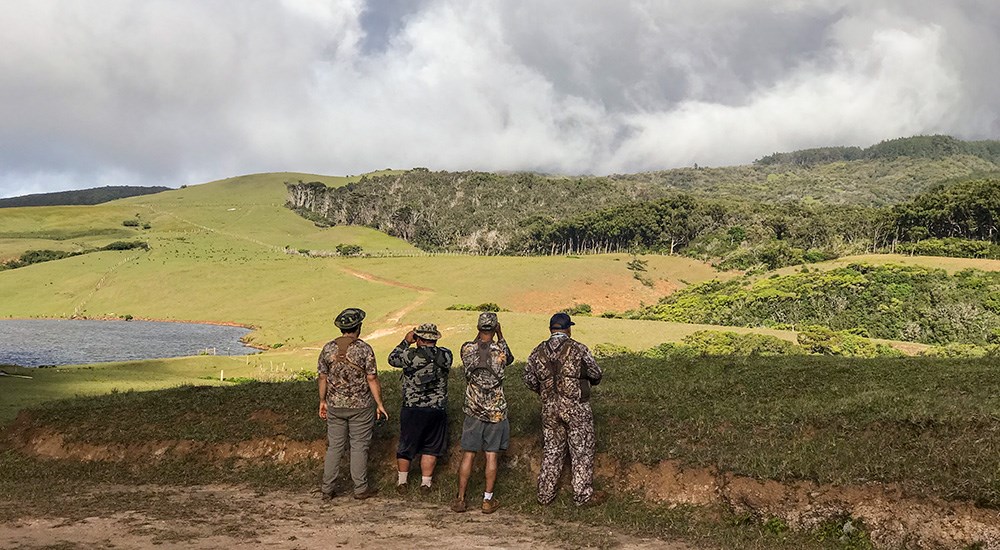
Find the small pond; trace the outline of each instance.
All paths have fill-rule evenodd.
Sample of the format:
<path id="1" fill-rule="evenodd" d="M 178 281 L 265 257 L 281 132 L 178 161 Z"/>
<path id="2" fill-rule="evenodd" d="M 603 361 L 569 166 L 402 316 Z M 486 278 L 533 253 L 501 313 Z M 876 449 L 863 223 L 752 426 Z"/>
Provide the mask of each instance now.
<path id="1" fill-rule="evenodd" d="M 256 349 L 243 345 L 239 340 L 251 330 L 240 327 L 184 323 L 141 321 L 45 320 L 0 320 L 0 364 L 11 364 L 29 367 L 154 359 L 197 355 L 205 353 L 220 355 L 241 355 L 257 353 Z"/>

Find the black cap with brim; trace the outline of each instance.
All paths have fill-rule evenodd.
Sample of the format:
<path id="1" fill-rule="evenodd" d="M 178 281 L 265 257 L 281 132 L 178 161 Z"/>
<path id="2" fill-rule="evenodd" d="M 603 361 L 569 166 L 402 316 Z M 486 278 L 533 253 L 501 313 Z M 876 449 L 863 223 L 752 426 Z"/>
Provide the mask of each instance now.
<path id="1" fill-rule="evenodd" d="M 560 312 L 552 316 L 549 324 L 550 330 L 563 330 L 567 329 L 575 324 L 568 314 Z"/>

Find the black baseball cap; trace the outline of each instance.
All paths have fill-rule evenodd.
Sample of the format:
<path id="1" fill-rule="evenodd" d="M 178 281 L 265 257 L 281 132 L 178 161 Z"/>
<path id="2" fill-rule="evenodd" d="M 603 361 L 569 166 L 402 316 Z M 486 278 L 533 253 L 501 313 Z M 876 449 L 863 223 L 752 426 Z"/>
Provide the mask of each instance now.
<path id="1" fill-rule="evenodd" d="M 555 314 L 551 317 L 549 325 L 551 329 L 563 330 L 575 325 L 568 314 L 561 312 Z"/>

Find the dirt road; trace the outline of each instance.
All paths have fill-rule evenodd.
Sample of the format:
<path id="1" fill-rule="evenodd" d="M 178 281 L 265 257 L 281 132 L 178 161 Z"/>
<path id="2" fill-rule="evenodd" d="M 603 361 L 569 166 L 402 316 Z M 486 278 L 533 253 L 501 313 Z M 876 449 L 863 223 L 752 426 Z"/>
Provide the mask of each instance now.
<path id="1" fill-rule="evenodd" d="M 491 516 L 474 511 L 458 515 L 440 506 L 377 496 L 364 502 L 343 496 L 324 504 L 315 495 L 288 492 L 262 493 L 240 488 L 214 486 L 187 488 L 165 487 L 104 487 L 85 494 L 69 496 L 63 513 L 30 513 L 24 518 L 0 524 L 0 548 L 38 549 L 43 548 L 190 548 L 198 549 L 252 547 L 287 549 L 365 548 L 502 549 L 605 547 L 680 550 L 691 548 L 685 545 L 652 539 L 640 539 L 589 526 L 538 521 L 502 509 Z"/>

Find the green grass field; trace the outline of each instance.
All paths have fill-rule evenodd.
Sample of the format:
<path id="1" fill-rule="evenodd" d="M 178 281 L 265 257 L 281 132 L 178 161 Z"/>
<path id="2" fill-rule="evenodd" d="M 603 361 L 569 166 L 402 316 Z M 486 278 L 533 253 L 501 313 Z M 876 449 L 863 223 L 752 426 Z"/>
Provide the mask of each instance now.
<path id="1" fill-rule="evenodd" d="M 474 333 L 475 312 L 445 311 L 450 305 L 495 302 L 512 311 L 502 315 L 512 347 L 523 356 L 546 335 L 547 318 L 552 312 L 586 302 L 597 312 L 630 309 L 686 284 L 723 276 L 704 263 L 678 257 L 649 257 L 650 288 L 633 278 L 624 255 L 540 258 L 427 255 L 405 242 L 363 227 L 321 228 L 283 207 L 286 180 L 321 181 L 332 186 L 356 180 L 294 173 L 277 173 L 241 177 L 93 206 L 6 209 L 0 220 L 0 255 L 12 258 L 29 249 L 84 250 L 119 240 L 148 241 L 150 251 L 101 252 L 0 272 L 0 318 L 115 318 L 131 314 L 134 318 L 236 323 L 254 327 L 250 341 L 262 347 L 282 346 L 251 361 L 281 365 L 285 373 L 313 368 L 319 346 L 334 336 L 332 317 L 345 306 L 361 306 L 369 313 L 366 328 L 380 357 L 384 357 L 411 325 L 436 321 L 445 333 L 443 344 L 457 347 Z M 9 419 L 19 407 L 61 395 L 90 394 L 204 382 L 204 358 L 88 366 L 88 374 L 71 385 L 54 384 L 55 374 L 69 369 L 37 372 L 33 381 L 17 392 L 1 392 L 0 418 Z M 590 343 L 615 342 L 637 349 L 680 339 L 701 327 L 581 317 L 577 335 Z M 368 253 L 395 257 L 354 258 L 308 257 L 297 250 L 334 251 L 338 244 L 358 244 Z M 218 358 L 214 370 L 232 370 L 232 376 L 255 376 L 255 368 Z M 150 224 L 149 230 L 123 227 L 127 218 Z M 136 377 L 129 368 L 157 374 Z"/>
<path id="2" fill-rule="evenodd" d="M 494 302 L 509 311 L 500 314 L 505 333 L 519 361 L 545 336 L 550 313 L 580 304 L 591 304 L 595 317 L 577 316 L 574 336 L 591 346 L 611 342 L 637 351 L 706 330 L 765 333 L 795 342 L 794 332 L 604 318 L 600 314 L 637 308 L 686 285 L 738 276 L 688 258 L 647 255 L 649 287 L 632 276 L 628 255 L 537 257 L 482 257 L 426 254 L 403 241 L 363 227 L 322 228 L 284 208 L 284 180 L 322 181 L 333 186 L 358 179 L 284 173 L 239 177 L 95 206 L 5 209 L 0 219 L 0 258 L 12 258 L 29 249 L 85 250 L 120 240 L 148 241 L 150 250 L 104 251 L 0 272 L 0 319 L 73 317 L 158 319 L 242 324 L 254 328 L 249 340 L 268 351 L 247 357 L 205 356 L 41 369 L 3 368 L 33 378 L 0 377 L 0 424 L 6 424 L 25 408 L 32 408 L 31 421 L 42 430 L 57 426 L 68 440 L 111 445 L 171 438 L 229 442 L 279 434 L 302 442 L 322 438 L 321 425 L 314 419 L 314 383 L 236 384 L 231 379 L 287 380 L 314 367 L 319 348 L 336 334 L 331 319 L 344 307 L 359 306 L 368 311 L 364 332 L 381 362 L 408 329 L 422 322 L 437 322 L 444 335 L 441 344 L 455 349 L 474 336 L 477 312 L 447 310 L 452 305 Z M 605 360 L 607 378 L 596 397 L 600 451 L 623 463 L 654 464 L 664 459 L 760 479 L 837 484 L 888 483 L 922 498 L 966 499 L 994 508 L 1000 507 L 998 448 L 995 360 L 880 359 L 867 361 L 817 357 L 754 359 L 718 358 L 656 360 L 625 356 Z M 651 506 L 637 495 L 621 494 L 601 512 L 579 512 L 567 506 L 542 511 L 531 503 L 530 474 L 511 466 L 513 509 L 555 520 L 571 519 L 738 548 L 852 548 L 819 536 L 766 528 L 767 517 L 736 517 Z M 53 496 L 36 487 L 43 476 L 54 475 L 56 492 L 76 476 L 115 483 L 247 483 L 311 484 L 315 465 L 250 470 L 182 461 L 154 469 L 41 462 L 0 450 L 0 471 L 19 471 L 17 478 L 0 474 L 0 490 L 40 506 Z M 882 255 L 845 258 L 815 266 L 829 268 L 853 262 L 908 263 L 949 269 L 1000 269 L 1000 262 Z M 538 435 L 535 399 L 517 381 L 517 366 L 509 383 L 514 435 L 525 439 Z M 330 257 L 338 244 L 358 244 L 373 257 Z M 245 421 L 259 408 L 278 414 L 280 426 Z M 398 406 L 398 380 L 387 375 L 387 402 Z M 383 446 L 397 433 L 392 423 L 378 435 Z M 458 416 L 460 382 L 455 379 L 451 405 Z M 124 227 L 127 218 L 150 224 L 149 230 Z M 915 353 L 923 346 L 896 343 Z"/>
<path id="3" fill-rule="evenodd" d="M 342 185 L 358 179 L 291 173 L 273 173 L 239 177 L 93 206 L 8 208 L 0 218 L 0 257 L 14 257 L 29 249 L 81 250 L 105 245 L 116 240 L 148 241 L 150 251 L 101 252 L 0 272 L 0 318 L 115 318 L 128 315 L 138 318 L 237 323 L 253 327 L 252 343 L 275 350 L 247 360 L 193 358 L 91 366 L 71 385 L 55 383 L 68 369 L 45 370 L 17 392 L 0 392 L 0 419 L 9 419 L 19 407 L 60 396 L 167 387 L 183 383 L 208 383 L 206 371 L 227 371 L 227 376 L 259 376 L 261 364 L 285 374 L 313 368 L 319 347 L 335 335 L 331 320 L 342 307 L 361 306 L 369 312 L 365 330 L 379 357 L 384 357 L 410 326 L 435 321 L 444 331 L 443 345 L 455 348 L 474 334 L 475 312 L 446 311 L 452 305 L 494 302 L 511 311 L 501 316 L 514 352 L 522 357 L 546 335 L 547 318 L 553 311 L 589 303 L 596 314 L 637 308 L 685 285 L 736 274 L 718 272 L 705 263 L 682 257 L 646 256 L 651 287 L 641 284 L 627 268 L 629 255 L 541 257 L 479 257 L 455 255 L 427 255 L 403 241 L 363 227 L 322 228 L 284 208 L 285 180 L 321 181 L 328 185 Z M 576 336 L 588 344 L 614 343 L 638 350 L 681 339 L 695 331 L 717 327 L 579 316 Z M 850 261 L 911 262 L 957 269 L 969 266 L 995 268 L 990 261 L 924 257 L 880 256 L 836 260 L 831 266 Z M 368 253 L 386 257 L 353 258 L 305 256 L 297 250 L 333 252 L 338 244 L 358 244 Z M 126 218 L 151 224 L 149 230 L 123 227 Z M 793 332 L 754 330 L 794 341 Z"/>
<path id="4" fill-rule="evenodd" d="M 820 484 L 813 487 L 855 487 L 858 493 L 882 483 L 908 498 L 972 501 L 991 510 L 1000 507 L 1000 435 L 993 417 L 1000 406 L 995 362 L 916 359 L 846 360 L 826 357 L 658 360 L 619 356 L 605 361 L 606 379 L 593 393 L 599 453 L 613 460 L 653 466 L 666 459 L 691 469 L 705 468 L 761 480 Z M 155 392 L 129 392 L 49 403 L 33 408 L 18 429 L 62 434 L 64 443 L 121 448 L 165 441 L 187 441 L 218 445 L 277 438 L 310 443 L 324 438 L 323 424 L 315 416 L 315 385 L 306 381 L 272 384 L 253 383 L 221 388 L 184 387 Z M 703 546 L 729 548 L 873 548 L 862 530 L 850 538 L 836 528 L 844 522 L 842 515 L 806 530 L 790 531 L 764 509 L 745 516 L 713 508 L 657 506 L 628 491 L 617 490 L 609 504 L 594 510 L 577 510 L 564 493 L 554 507 L 541 508 L 533 501 L 532 474 L 519 454 L 503 463 L 499 488 L 508 509 L 540 518 L 580 521 L 641 534 L 685 539 Z M 258 487 L 305 490 L 313 486 L 320 466 L 313 460 L 290 464 L 166 456 L 153 463 L 120 464 L 38 459 L 8 450 L 0 453 L 0 492 L 22 503 L 8 508 L 7 517 L 46 509 L 52 495 L 87 482 L 121 485 L 241 483 Z M 536 440 L 540 427 L 536 398 L 520 382 L 521 365 L 509 369 L 506 387 L 510 409 L 512 438 L 522 446 L 515 453 L 538 454 Z M 399 423 L 390 422 L 376 432 L 372 471 L 383 492 L 392 492 L 391 454 Z M 445 507 L 455 483 L 453 465 L 442 466 L 437 489 L 428 499 Z M 387 407 L 395 419 L 400 403 L 398 378 L 383 376 Z M 463 379 L 453 372 L 449 415 L 460 419 Z M 123 371 L 141 377 L 143 367 L 130 365 Z M 451 422 L 452 439 L 457 440 L 461 422 Z M 600 478 L 604 487 L 615 480 Z"/>

